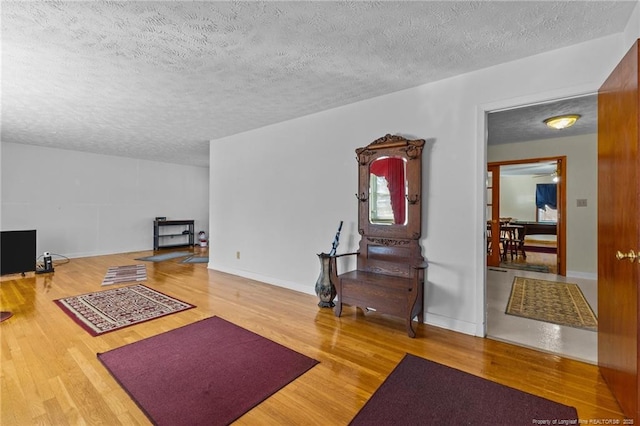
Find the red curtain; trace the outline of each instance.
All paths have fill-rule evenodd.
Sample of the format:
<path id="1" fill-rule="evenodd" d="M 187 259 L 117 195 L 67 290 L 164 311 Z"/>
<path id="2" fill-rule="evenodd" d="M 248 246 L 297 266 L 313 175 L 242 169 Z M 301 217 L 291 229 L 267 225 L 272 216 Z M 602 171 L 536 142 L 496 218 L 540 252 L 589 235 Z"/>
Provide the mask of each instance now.
<path id="1" fill-rule="evenodd" d="M 391 205 L 394 217 L 394 224 L 404 224 L 406 216 L 405 189 L 405 177 L 404 162 L 402 158 L 389 158 L 375 160 L 370 166 L 370 173 L 380 177 L 384 177 L 387 181 L 391 199 Z"/>

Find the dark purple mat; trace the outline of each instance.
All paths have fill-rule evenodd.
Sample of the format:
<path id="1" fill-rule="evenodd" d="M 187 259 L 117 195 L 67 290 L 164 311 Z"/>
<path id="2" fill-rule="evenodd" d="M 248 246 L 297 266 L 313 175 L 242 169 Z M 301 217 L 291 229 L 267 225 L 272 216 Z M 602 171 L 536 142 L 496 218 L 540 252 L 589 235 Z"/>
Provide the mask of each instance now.
<path id="1" fill-rule="evenodd" d="M 226 425 L 232 422 L 314 366 L 319 362 L 218 317 L 211 317 L 183 327 L 100 354 L 97 356 L 155 425 Z"/>
<path id="2" fill-rule="evenodd" d="M 548 424 L 578 424 L 577 412 L 575 408 L 564 405 L 480 378 L 453 368 L 407 354 L 368 401 L 350 424 L 354 426 L 359 425 L 467 425 L 522 425 L 543 424 L 536 421 L 550 420 Z M 574 423 L 561 423 L 565 420 L 572 420 Z"/>

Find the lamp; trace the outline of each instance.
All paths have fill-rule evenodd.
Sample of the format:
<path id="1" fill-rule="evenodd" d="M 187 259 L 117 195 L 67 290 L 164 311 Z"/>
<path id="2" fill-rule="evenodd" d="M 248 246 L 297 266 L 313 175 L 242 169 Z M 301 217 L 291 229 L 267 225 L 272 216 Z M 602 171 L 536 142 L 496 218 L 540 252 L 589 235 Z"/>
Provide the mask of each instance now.
<path id="1" fill-rule="evenodd" d="M 543 121 L 548 127 L 558 130 L 561 130 L 570 127 L 575 124 L 575 123 L 581 116 L 577 114 L 570 114 L 566 115 L 555 116 L 548 118 Z"/>

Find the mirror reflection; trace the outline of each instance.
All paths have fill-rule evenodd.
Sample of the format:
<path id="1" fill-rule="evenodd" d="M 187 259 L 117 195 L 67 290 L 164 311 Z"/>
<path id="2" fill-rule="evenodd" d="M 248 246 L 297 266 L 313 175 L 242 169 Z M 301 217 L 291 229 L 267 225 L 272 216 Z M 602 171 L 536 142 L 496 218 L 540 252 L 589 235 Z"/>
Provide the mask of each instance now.
<path id="1" fill-rule="evenodd" d="M 371 162 L 369 169 L 369 220 L 371 224 L 386 225 L 405 225 L 407 221 L 407 201 L 406 160 L 399 157 L 383 157 Z"/>

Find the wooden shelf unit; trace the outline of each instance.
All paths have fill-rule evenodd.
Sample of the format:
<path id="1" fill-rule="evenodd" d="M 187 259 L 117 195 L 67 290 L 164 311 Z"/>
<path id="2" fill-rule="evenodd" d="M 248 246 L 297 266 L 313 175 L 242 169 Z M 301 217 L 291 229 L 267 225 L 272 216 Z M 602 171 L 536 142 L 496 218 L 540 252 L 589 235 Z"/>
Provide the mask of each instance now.
<path id="1" fill-rule="evenodd" d="M 153 228 L 153 249 L 158 250 L 164 248 L 193 246 L 195 241 L 194 228 L 194 220 L 155 220 Z M 175 238 L 179 242 L 167 241 L 168 240 L 174 240 Z M 180 232 L 176 230 L 180 228 Z"/>

